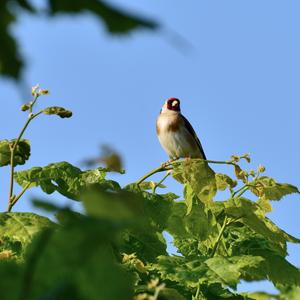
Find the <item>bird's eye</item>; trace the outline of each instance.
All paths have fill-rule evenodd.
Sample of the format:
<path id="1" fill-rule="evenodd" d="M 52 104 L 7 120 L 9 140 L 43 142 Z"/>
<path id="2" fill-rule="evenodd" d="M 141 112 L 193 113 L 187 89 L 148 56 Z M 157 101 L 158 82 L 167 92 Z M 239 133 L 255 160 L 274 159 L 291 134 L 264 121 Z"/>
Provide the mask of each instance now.
<path id="1" fill-rule="evenodd" d="M 178 105 L 178 101 L 176 100 L 175 99 L 172 103 L 172 107 L 174 107 Z"/>

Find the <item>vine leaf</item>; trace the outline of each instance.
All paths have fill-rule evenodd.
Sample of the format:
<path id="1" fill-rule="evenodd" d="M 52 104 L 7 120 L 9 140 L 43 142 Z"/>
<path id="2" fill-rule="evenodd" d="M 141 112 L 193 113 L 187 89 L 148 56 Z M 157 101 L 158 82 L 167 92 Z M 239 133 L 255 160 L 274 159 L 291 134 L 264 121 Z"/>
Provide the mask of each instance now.
<path id="1" fill-rule="evenodd" d="M 66 13 L 79 13 L 88 12 L 93 14 L 106 24 L 105 25 L 110 33 L 120 33 L 124 34 L 134 29 L 141 28 L 149 29 L 153 30 L 158 28 L 158 24 L 151 20 L 148 20 L 124 11 L 104 1 L 92 0 L 87 1 L 83 0 L 72 1 L 66 0 L 49 0 L 51 14 Z"/>
<path id="2" fill-rule="evenodd" d="M 237 182 L 238 181 L 234 180 L 227 175 L 226 174 L 216 173 L 215 175 L 216 181 L 216 185 L 218 190 L 223 191 L 227 188 L 233 188 L 237 186 Z"/>
<path id="3" fill-rule="evenodd" d="M 29 140 L 25 139 L 21 139 L 18 144 L 15 150 L 14 159 L 14 166 L 19 165 L 23 165 L 29 159 L 31 150 Z M 10 141 L 6 140 L 1 140 L 0 143 L 0 167 L 5 166 L 10 164 L 10 154 L 11 156 L 10 146 L 16 141 L 15 139 Z"/>
<path id="4" fill-rule="evenodd" d="M 288 234 L 275 225 L 271 220 L 264 216 L 264 212 L 263 212 L 258 204 L 252 201 L 245 198 L 241 198 L 237 199 L 233 199 L 222 202 L 225 208 L 225 212 L 228 216 L 238 220 L 250 228 L 255 232 L 263 236 L 267 239 L 285 247 L 286 242 L 300 243 L 300 239 L 294 237 Z"/>
<path id="5" fill-rule="evenodd" d="M 62 107 L 54 106 L 53 107 L 49 107 L 45 109 L 43 109 L 43 113 L 47 115 L 56 115 L 62 118 L 70 118 L 72 116 L 72 112 Z"/>
<path id="6" fill-rule="evenodd" d="M 194 259 L 190 260 L 186 258 L 177 256 L 162 256 L 158 257 L 158 263 L 153 265 L 153 269 L 159 272 L 164 280 L 169 280 L 177 282 L 193 288 L 197 287 L 199 283 L 202 284 L 212 284 L 216 283 L 225 284 L 233 288 L 235 288 L 238 282 L 248 273 L 259 266 L 263 259 L 262 257 L 256 256 L 243 255 L 241 256 L 236 256 L 228 258 L 222 257 L 216 257 L 207 259 L 203 258 Z"/>
<path id="7" fill-rule="evenodd" d="M 165 188 L 167 187 L 163 184 L 162 183 L 158 184 L 157 182 L 151 181 L 143 181 L 143 182 L 139 184 L 139 187 L 143 190 L 151 190 L 157 186 L 157 187 L 161 188 Z"/>
<path id="8" fill-rule="evenodd" d="M 120 188 L 119 184 L 114 181 L 109 180 L 105 180 L 106 173 L 106 169 L 100 168 L 92 170 L 83 171 L 67 162 L 60 162 L 58 163 L 54 163 L 44 167 L 34 167 L 28 170 L 17 172 L 15 173 L 14 177 L 17 183 L 23 187 L 30 183 L 30 187 L 40 186 L 45 193 L 50 194 L 56 191 L 68 198 L 74 200 L 80 200 L 81 192 L 89 186 L 93 185 L 97 185 L 104 189 L 110 189 L 115 190 Z"/>
<path id="9" fill-rule="evenodd" d="M 179 164 L 174 165 L 172 172 L 172 176 L 178 181 L 185 184 L 189 184 L 195 194 L 199 199 L 201 201 L 207 205 L 211 204 L 215 195 L 217 190 L 215 174 L 214 172 L 205 161 L 187 160 Z"/>
<path id="10" fill-rule="evenodd" d="M 15 256 L 19 257 L 23 256 L 25 250 L 27 245 L 31 243 L 34 236 L 44 228 L 53 227 L 55 224 L 45 217 L 40 216 L 33 213 L 0 213 L 0 251 L 10 251 Z"/>
<path id="11" fill-rule="evenodd" d="M 285 196 L 289 194 L 295 193 L 299 194 L 300 193 L 297 187 L 290 184 L 284 183 L 280 183 L 276 182 L 273 178 L 265 176 L 262 176 L 253 182 L 250 186 L 250 190 L 257 196 L 262 196 L 266 199 L 270 200 L 274 200 L 276 201 L 280 200 Z"/>

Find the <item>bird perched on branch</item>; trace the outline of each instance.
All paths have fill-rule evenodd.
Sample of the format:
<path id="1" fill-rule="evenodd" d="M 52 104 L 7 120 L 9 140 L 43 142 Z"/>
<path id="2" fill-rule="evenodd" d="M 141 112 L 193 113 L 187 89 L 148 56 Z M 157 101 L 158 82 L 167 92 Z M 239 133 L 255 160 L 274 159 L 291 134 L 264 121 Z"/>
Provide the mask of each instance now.
<path id="1" fill-rule="evenodd" d="M 168 98 L 164 104 L 157 119 L 156 128 L 159 141 L 162 146 L 172 160 L 180 158 L 199 158 L 206 159 L 206 157 L 201 144 L 192 126 L 186 118 L 181 114 L 180 107 L 180 100 L 176 98 Z"/>

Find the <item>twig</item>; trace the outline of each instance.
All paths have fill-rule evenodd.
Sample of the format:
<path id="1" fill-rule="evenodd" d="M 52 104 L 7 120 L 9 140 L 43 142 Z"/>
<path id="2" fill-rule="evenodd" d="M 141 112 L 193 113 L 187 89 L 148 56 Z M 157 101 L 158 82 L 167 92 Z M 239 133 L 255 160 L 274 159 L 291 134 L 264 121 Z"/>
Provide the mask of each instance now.
<path id="1" fill-rule="evenodd" d="M 171 174 L 169 171 L 167 171 L 165 176 L 157 183 L 155 185 L 153 189 L 153 193 L 154 195 L 158 186 L 159 188 L 159 185 L 163 183 L 166 178 Z"/>
<path id="2" fill-rule="evenodd" d="M 235 191 L 232 195 L 232 199 L 233 197 L 234 199 L 239 192 L 243 192 L 244 193 L 247 189 L 248 191 L 249 186 L 247 185 L 248 184 L 244 185 L 239 189 Z M 242 190 L 246 189 L 245 190 L 245 191 Z M 237 197 L 239 197 L 238 195 Z"/>
<path id="3" fill-rule="evenodd" d="M 14 202 L 13 206 L 15 203 L 20 197 L 18 197 L 14 198 L 13 194 L 14 182 L 15 154 L 15 152 L 20 141 L 25 131 L 32 120 L 39 115 L 43 113 L 43 111 L 39 111 L 38 113 L 34 114 L 30 113 L 28 118 L 15 142 L 13 142 L 10 146 L 10 177 L 9 194 L 8 199 L 10 212 L 12 205 L 10 208 L 11 203 Z M 22 196 L 25 191 L 20 195 Z M 34 104 L 36 100 L 32 103 Z"/>
<path id="4" fill-rule="evenodd" d="M 10 202 L 9 203 L 8 207 L 7 212 L 11 212 L 11 210 L 18 200 L 19 200 L 29 187 L 31 183 L 27 183 L 18 195 L 14 197 L 12 197 Z"/>
<path id="5" fill-rule="evenodd" d="M 153 170 L 146 174 L 142 177 L 136 182 L 138 186 L 140 184 L 148 178 L 156 173 L 166 171 L 171 169 L 169 168 L 167 168 L 163 165 L 161 165 L 161 166 L 154 169 Z"/>
<path id="6" fill-rule="evenodd" d="M 221 239 L 225 229 L 228 224 L 227 221 L 227 216 L 225 216 L 224 221 L 218 236 L 214 246 L 212 252 L 210 256 L 211 258 L 214 257 L 215 254 L 219 245 Z"/>
<path id="7" fill-rule="evenodd" d="M 167 171 L 168 170 L 172 170 L 174 165 L 180 164 L 186 161 L 184 159 L 180 159 L 178 160 L 172 161 L 168 161 L 164 163 L 160 166 L 147 173 L 143 176 L 136 182 L 138 186 L 140 184 L 148 178 L 153 175 L 159 172 Z M 223 161 L 211 160 L 207 160 L 195 158 L 196 159 L 190 159 L 190 161 L 198 161 L 215 164 L 220 164 L 235 165 L 237 164 L 231 161 Z"/>

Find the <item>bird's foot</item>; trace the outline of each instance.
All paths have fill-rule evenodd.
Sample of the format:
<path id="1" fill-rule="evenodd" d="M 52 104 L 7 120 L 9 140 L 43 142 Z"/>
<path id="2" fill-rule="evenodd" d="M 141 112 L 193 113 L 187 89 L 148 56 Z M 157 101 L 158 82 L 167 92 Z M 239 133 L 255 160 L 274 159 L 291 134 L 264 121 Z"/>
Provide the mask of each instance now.
<path id="1" fill-rule="evenodd" d="M 170 159 L 166 162 L 162 163 L 161 167 L 162 165 L 162 167 L 166 167 L 172 163 L 173 162 L 179 159 L 180 158 L 174 158 Z"/>

